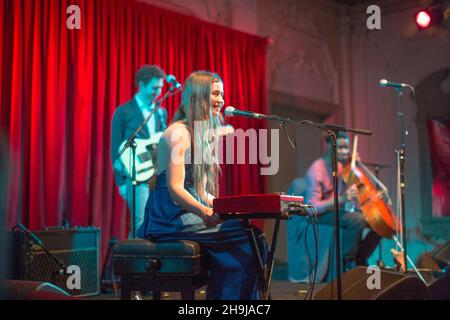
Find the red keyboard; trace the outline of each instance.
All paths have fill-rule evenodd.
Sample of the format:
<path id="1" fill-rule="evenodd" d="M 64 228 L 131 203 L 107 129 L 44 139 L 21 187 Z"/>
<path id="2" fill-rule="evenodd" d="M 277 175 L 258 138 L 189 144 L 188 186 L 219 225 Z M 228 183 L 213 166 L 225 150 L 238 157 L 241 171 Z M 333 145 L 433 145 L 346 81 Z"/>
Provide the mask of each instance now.
<path id="1" fill-rule="evenodd" d="M 213 199 L 213 212 L 226 214 L 231 213 L 236 214 L 259 213 L 272 213 L 277 214 L 298 211 L 303 207 L 304 198 L 301 196 L 295 196 L 275 194 L 252 194 L 248 195 L 244 195 L 226 196 Z"/>

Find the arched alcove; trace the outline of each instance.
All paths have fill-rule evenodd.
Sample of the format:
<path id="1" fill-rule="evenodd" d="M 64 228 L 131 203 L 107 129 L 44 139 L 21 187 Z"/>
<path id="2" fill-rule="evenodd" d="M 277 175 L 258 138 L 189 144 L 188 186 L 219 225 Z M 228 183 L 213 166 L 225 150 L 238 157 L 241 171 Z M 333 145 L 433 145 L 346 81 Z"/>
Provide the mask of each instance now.
<path id="1" fill-rule="evenodd" d="M 432 192 L 434 175 L 433 174 L 432 157 L 430 143 L 430 137 L 427 125 L 427 122 L 431 120 L 437 121 L 444 125 L 450 121 L 450 68 L 440 70 L 430 75 L 420 82 L 417 88 L 416 94 L 417 100 L 417 108 L 416 121 L 418 132 L 420 177 L 421 193 L 422 198 L 421 219 L 424 234 L 429 236 L 450 237 L 450 216 L 438 216 L 433 213 L 433 197 Z"/>

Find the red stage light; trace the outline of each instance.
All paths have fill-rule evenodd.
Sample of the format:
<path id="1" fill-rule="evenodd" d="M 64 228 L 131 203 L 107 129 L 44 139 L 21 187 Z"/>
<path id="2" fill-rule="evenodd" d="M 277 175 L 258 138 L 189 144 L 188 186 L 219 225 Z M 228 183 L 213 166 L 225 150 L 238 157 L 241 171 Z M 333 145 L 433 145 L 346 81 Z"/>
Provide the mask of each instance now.
<path id="1" fill-rule="evenodd" d="M 441 8 L 428 8 L 418 12 L 415 17 L 415 19 L 417 26 L 419 30 L 425 29 L 431 26 L 436 26 L 440 25 L 443 19 L 443 12 Z"/>
<path id="2" fill-rule="evenodd" d="M 418 27 L 423 29 L 428 27 L 429 26 L 431 21 L 431 17 L 430 15 L 427 11 L 423 11 L 418 12 L 416 16 L 416 22 L 418 26 Z"/>

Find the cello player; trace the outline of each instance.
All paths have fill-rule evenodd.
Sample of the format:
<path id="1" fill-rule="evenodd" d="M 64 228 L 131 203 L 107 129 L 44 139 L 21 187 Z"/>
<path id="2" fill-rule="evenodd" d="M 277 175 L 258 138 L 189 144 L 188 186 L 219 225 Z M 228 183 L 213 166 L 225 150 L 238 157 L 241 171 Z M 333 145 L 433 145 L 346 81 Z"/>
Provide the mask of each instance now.
<path id="1" fill-rule="evenodd" d="M 355 264 L 358 265 L 367 266 L 367 260 L 380 242 L 381 239 L 372 229 L 362 241 L 362 232 L 368 225 L 357 203 L 358 189 L 354 186 L 345 186 L 341 174 L 344 166 L 348 164 L 351 159 L 349 138 L 346 133 L 339 133 L 337 137 L 337 153 L 339 182 L 338 186 L 340 210 L 339 220 L 340 225 L 343 230 L 343 243 L 342 254 L 344 266 L 348 268 Z M 305 202 L 316 207 L 318 211 L 318 224 L 334 225 L 334 213 L 333 208 L 334 204 L 333 193 L 332 164 L 332 142 L 330 136 L 324 137 L 325 143 L 325 154 L 320 158 L 314 161 L 307 171 L 306 176 L 306 180 L 307 186 L 305 196 Z"/>

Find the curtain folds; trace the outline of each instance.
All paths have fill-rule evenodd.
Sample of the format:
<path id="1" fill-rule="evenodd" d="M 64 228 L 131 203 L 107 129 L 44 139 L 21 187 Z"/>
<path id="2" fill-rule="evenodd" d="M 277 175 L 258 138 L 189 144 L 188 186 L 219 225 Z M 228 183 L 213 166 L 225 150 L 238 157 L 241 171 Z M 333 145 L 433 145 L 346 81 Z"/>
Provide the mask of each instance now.
<path id="1" fill-rule="evenodd" d="M 11 164 L 8 192 L 7 226 L 11 227 L 20 221 L 32 229 L 61 225 L 65 219 L 73 226 L 96 226 L 101 228 L 103 254 L 111 237 L 124 238 L 128 231 L 128 215 L 126 205 L 118 193 L 114 181 L 109 153 L 112 115 L 117 106 L 131 98 L 135 91 L 133 80 L 135 71 L 143 64 L 158 64 L 169 74 L 174 74 L 182 83 L 193 70 L 206 69 L 218 73 L 224 80 L 226 104 L 262 113 L 266 112 L 265 82 L 266 40 L 136 1 L 111 0 L 0 0 L 0 128 L 9 140 Z M 259 172 L 260 164 L 250 165 L 224 165 L 221 185 L 222 194 L 265 193 L 265 181 Z M 81 30 L 69 30 L 66 25 L 68 5 L 78 5 L 81 10 Z M 266 124 L 254 120 L 233 118 L 231 122 L 236 128 L 264 128 Z M 180 101 L 180 95 L 169 99 L 165 105 L 171 119 Z"/>

